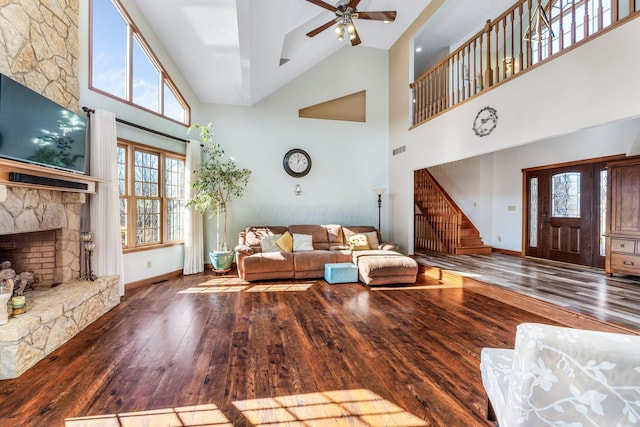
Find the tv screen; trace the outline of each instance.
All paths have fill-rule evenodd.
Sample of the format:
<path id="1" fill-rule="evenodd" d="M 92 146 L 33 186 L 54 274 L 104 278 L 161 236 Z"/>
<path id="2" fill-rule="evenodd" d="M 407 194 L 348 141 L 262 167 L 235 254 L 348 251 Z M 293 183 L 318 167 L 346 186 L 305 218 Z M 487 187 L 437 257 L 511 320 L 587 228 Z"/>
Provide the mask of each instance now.
<path id="1" fill-rule="evenodd" d="M 85 174 L 86 128 L 86 117 L 76 114 L 34 91 L 18 83 L 4 75 L 0 75 L 0 157 Z"/>

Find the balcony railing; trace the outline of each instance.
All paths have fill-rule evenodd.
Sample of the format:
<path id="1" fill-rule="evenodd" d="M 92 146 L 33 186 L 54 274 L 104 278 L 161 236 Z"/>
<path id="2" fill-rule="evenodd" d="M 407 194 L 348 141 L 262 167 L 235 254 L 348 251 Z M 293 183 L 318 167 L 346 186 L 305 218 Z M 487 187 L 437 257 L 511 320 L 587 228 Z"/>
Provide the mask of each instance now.
<path id="1" fill-rule="evenodd" d="M 495 20 L 489 20 L 483 29 L 411 84 L 413 105 L 412 125 L 416 126 L 452 107 L 489 89 L 498 83 L 513 77 L 533 66 L 545 62 L 563 51 L 583 43 L 604 29 L 618 24 L 638 14 L 640 10 L 640 0 L 524 0 L 517 3 Z"/>

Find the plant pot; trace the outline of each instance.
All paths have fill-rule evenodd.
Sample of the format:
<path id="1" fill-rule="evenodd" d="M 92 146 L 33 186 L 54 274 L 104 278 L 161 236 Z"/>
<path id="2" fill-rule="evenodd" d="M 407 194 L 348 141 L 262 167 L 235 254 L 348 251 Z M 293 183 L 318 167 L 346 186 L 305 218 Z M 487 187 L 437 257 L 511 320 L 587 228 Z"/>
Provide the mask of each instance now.
<path id="1" fill-rule="evenodd" d="M 209 256 L 214 271 L 225 271 L 229 270 L 233 261 L 235 253 L 234 251 L 210 251 Z"/>

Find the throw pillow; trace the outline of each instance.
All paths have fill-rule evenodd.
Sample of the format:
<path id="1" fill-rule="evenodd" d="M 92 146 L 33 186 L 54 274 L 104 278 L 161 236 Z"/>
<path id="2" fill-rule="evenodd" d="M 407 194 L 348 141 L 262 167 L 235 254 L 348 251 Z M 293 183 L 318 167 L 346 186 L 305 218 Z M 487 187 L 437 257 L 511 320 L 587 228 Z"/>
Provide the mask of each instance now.
<path id="1" fill-rule="evenodd" d="M 367 238 L 370 249 L 375 249 L 375 250 L 379 249 L 380 244 L 377 236 L 377 232 L 373 231 L 374 232 L 365 232 L 360 234 L 364 234 Z"/>
<path id="2" fill-rule="evenodd" d="M 260 239 L 261 244 L 261 250 L 263 253 L 270 252 L 282 252 L 282 248 L 279 247 L 276 242 L 283 234 L 277 234 L 264 236 Z"/>
<path id="3" fill-rule="evenodd" d="M 293 252 L 302 251 L 313 251 L 314 249 L 312 243 L 312 235 L 299 234 L 293 233 Z"/>
<path id="4" fill-rule="evenodd" d="M 370 248 L 366 235 L 362 234 L 356 234 L 348 237 L 349 245 L 352 251 L 369 250 Z"/>
<path id="5" fill-rule="evenodd" d="M 291 235 L 287 230 L 281 237 L 276 240 L 276 245 L 280 247 L 284 252 L 292 252 L 293 248 L 293 240 Z"/>

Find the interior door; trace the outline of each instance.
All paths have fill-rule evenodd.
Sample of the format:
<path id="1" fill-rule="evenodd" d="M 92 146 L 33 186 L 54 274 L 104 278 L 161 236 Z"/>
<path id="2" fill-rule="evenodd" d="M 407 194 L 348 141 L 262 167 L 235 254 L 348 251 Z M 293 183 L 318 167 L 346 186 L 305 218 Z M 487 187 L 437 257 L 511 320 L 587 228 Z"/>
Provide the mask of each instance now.
<path id="1" fill-rule="evenodd" d="M 526 254 L 535 257 L 604 268 L 604 251 L 603 238 L 606 210 L 606 171 L 603 163 L 572 165 L 526 172 L 526 201 L 527 205 L 526 230 Z"/>

